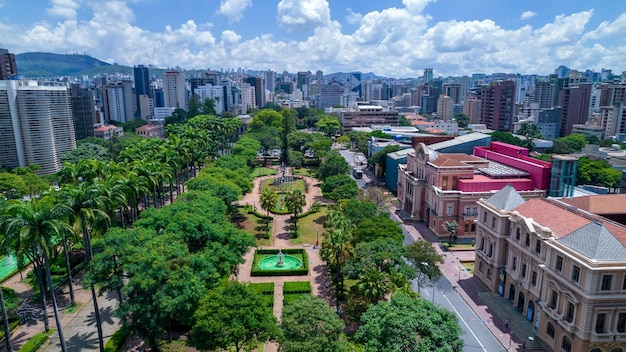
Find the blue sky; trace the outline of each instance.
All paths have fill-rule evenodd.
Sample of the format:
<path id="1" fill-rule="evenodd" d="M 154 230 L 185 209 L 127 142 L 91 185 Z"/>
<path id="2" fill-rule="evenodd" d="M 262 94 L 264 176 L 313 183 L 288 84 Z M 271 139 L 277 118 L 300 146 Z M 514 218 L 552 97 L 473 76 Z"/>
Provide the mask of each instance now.
<path id="1" fill-rule="evenodd" d="M 436 76 L 499 72 L 548 74 L 560 65 L 582 70 L 608 68 L 619 74 L 626 69 L 626 1 L 605 0 L 589 1 L 554 0 L 503 1 L 499 0 L 196 0 L 0 0 L 0 46 L 16 53 L 39 51 L 59 53 L 83 52 L 105 61 L 128 65 L 151 64 L 161 67 L 205 68 L 220 69 L 244 67 L 250 69 L 283 71 L 322 70 L 326 73 L 341 71 L 371 72 L 391 77 L 414 77 L 420 75 L 424 67 L 433 67 Z"/>

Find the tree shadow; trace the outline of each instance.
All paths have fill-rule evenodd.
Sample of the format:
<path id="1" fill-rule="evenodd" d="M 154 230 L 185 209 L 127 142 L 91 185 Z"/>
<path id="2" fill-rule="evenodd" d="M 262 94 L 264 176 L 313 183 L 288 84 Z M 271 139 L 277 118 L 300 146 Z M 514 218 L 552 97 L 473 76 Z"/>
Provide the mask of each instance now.
<path id="1" fill-rule="evenodd" d="M 320 225 L 322 225 L 327 222 L 327 217 L 328 216 L 324 215 L 312 221 Z"/>
<path id="2" fill-rule="evenodd" d="M 113 308 L 110 306 L 103 309 L 100 309 L 100 316 L 102 324 L 103 325 L 107 324 L 110 325 L 114 325 L 115 323 L 112 318 L 113 316 Z M 86 325 L 91 326 L 95 325 L 96 323 L 95 313 L 93 311 L 86 317 L 85 321 Z"/>
<path id="3" fill-rule="evenodd" d="M 99 342 L 95 332 L 90 332 L 83 334 L 79 333 L 72 336 L 66 340 L 67 351 L 89 351 L 98 350 Z M 60 347 L 60 342 L 55 346 Z"/>

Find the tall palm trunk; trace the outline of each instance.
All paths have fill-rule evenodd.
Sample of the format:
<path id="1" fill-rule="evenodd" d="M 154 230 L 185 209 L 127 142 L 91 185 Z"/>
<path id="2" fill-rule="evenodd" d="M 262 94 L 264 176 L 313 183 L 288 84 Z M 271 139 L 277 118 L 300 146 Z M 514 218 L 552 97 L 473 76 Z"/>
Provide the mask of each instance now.
<path id="1" fill-rule="evenodd" d="M 96 321 L 96 325 L 98 334 L 99 347 L 101 352 L 104 352 L 103 336 L 102 327 L 102 323 L 96 293 L 92 282 L 91 287 L 92 298 L 94 307 L 94 313 Z M 86 246 L 85 248 L 86 252 L 86 264 L 89 265 L 93 255 L 90 240 L 90 235 L 85 222 L 83 224 L 83 235 Z M 83 216 L 83 220 L 87 221 L 86 220 Z"/>
<path id="2" fill-rule="evenodd" d="M 41 267 L 35 260 L 34 263 L 35 272 L 40 290 L 40 294 L 42 303 L 42 313 L 44 321 L 44 327 L 46 332 L 50 330 L 49 323 L 47 311 L 46 290 L 43 280 L 42 276 Z"/>
<path id="3" fill-rule="evenodd" d="M 2 288 L 0 286 L 0 303 L 4 328 L 5 335 L 6 351 L 8 352 L 12 352 L 12 347 L 10 329 L 7 313 L 3 292 Z"/>
<path id="4" fill-rule="evenodd" d="M 61 348 L 62 352 L 66 352 L 67 350 L 66 344 L 64 338 L 61 322 L 60 321 L 58 308 L 55 294 L 54 293 L 54 289 L 50 270 L 50 266 L 47 254 L 45 250 L 42 250 L 45 264 L 45 270 L 52 302 L 55 319 L 56 322 L 58 335 L 60 340 Z"/>
<path id="5" fill-rule="evenodd" d="M 72 272 L 70 262 L 70 258 L 67 246 L 67 242 L 65 234 L 63 234 L 62 239 L 63 245 L 63 249 L 65 256 L 67 275 L 68 284 L 70 299 L 70 304 L 71 306 L 75 306 L 75 300 L 73 286 Z"/>

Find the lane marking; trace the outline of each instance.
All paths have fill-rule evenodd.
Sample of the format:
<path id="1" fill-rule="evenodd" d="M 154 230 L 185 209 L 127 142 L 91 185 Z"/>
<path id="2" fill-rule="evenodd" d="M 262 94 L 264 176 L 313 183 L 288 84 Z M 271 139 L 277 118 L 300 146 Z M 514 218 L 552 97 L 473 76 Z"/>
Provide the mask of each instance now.
<path id="1" fill-rule="evenodd" d="M 443 295 L 444 299 L 448 302 L 450 306 L 454 311 L 463 323 L 467 328 L 468 330 L 478 343 L 483 350 L 483 351 L 487 352 L 487 350 L 484 346 L 480 341 L 473 331 L 465 321 L 462 317 L 458 311 L 450 301 L 447 296 Z"/>

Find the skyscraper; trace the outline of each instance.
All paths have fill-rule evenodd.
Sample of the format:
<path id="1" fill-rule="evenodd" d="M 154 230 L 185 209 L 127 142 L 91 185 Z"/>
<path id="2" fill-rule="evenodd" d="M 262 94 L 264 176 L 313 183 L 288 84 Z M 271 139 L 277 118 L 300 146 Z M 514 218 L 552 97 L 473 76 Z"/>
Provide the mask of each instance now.
<path id="1" fill-rule="evenodd" d="M 487 86 L 483 87 L 481 93 L 481 123 L 485 124 L 487 128 L 499 131 L 508 132 L 512 132 L 513 128 L 513 119 L 515 111 L 515 95 L 516 89 L 515 82 L 510 80 L 493 82 Z"/>
<path id="2" fill-rule="evenodd" d="M 432 82 L 433 78 L 433 69 L 431 68 L 427 68 L 425 69 L 424 70 L 424 74 L 423 76 L 424 84 L 428 84 L 428 83 Z"/>
<path id="3" fill-rule="evenodd" d="M 111 82 L 106 85 L 103 93 L 104 99 L 104 110 L 105 120 L 108 122 L 112 120 L 119 122 L 127 122 L 133 120 L 135 108 L 134 107 L 135 102 L 134 101 L 132 91 L 132 81 L 128 80 Z"/>
<path id="4" fill-rule="evenodd" d="M 352 72 L 354 73 L 350 73 L 348 80 L 349 85 L 352 92 L 356 92 L 358 94 L 358 98 L 363 96 L 362 87 L 362 76 L 360 72 Z"/>
<path id="5" fill-rule="evenodd" d="M 150 84 L 149 69 L 143 65 L 139 65 L 133 68 L 134 75 L 135 91 L 135 104 L 136 110 L 135 117 L 140 117 L 148 115 L 152 115 L 147 111 L 141 111 L 141 107 L 147 104 L 141 104 L 141 97 L 146 96 L 149 98 L 153 98 Z"/>
<path id="6" fill-rule="evenodd" d="M 187 109 L 187 94 L 185 81 L 185 77 L 181 72 L 177 71 L 166 71 L 163 76 L 163 85 L 164 103 L 166 107 L 179 107 L 177 108 Z"/>
<path id="7" fill-rule="evenodd" d="M 50 174 L 58 172 L 61 167 L 61 157 L 76 147 L 76 143 L 69 92 L 65 85 L 40 85 L 35 81 L 4 80 L 0 82 L 0 150 L 0 166 L 8 169 L 36 164 L 41 166 L 40 174 Z"/>
<path id="8" fill-rule="evenodd" d="M 70 94 L 72 111 L 74 120 L 75 134 L 76 140 L 78 140 L 94 136 L 95 108 L 93 92 L 88 89 L 82 88 L 77 84 L 72 84 L 70 88 Z"/>
<path id="9" fill-rule="evenodd" d="M 13 76 L 17 75 L 17 68 L 16 64 L 15 55 L 11 53 L 9 53 L 7 49 L 0 48 L 0 80 L 8 80 Z"/>
<path id="10" fill-rule="evenodd" d="M 584 83 L 577 86 L 569 86 L 560 91 L 559 96 L 559 104 L 562 109 L 562 115 L 559 136 L 563 137 L 571 134 L 572 128 L 574 124 L 584 124 L 588 117 L 589 113 L 590 97 L 592 90 L 592 83 Z"/>
<path id="11" fill-rule="evenodd" d="M 265 105 L 266 101 L 266 97 L 265 92 L 263 78 L 257 77 L 248 77 L 245 81 L 255 88 L 255 103 L 257 107 L 261 108 Z"/>

